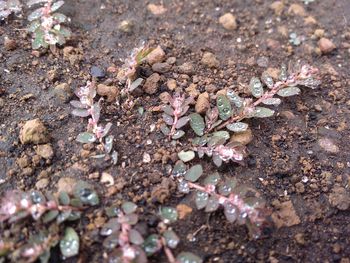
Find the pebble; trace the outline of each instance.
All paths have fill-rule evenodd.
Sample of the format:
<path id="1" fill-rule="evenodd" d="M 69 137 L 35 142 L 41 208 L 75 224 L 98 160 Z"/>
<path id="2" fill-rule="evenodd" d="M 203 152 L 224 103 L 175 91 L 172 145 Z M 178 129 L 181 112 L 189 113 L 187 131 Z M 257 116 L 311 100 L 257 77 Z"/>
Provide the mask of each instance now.
<path id="1" fill-rule="evenodd" d="M 193 209 L 189 206 L 185 204 L 180 204 L 176 206 L 176 209 L 178 213 L 179 217 L 180 220 L 184 219 L 186 216 L 192 213 Z"/>
<path id="2" fill-rule="evenodd" d="M 146 163 L 150 163 L 151 162 L 151 158 L 150 154 L 149 154 L 145 152 L 143 155 L 143 162 Z"/>
<path id="3" fill-rule="evenodd" d="M 205 52 L 203 55 L 202 60 L 201 58 L 201 63 L 211 68 L 217 68 L 219 65 L 220 64 L 216 57 L 213 53 L 209 52 Z"/>
<path id="4" fill-rule="evenodd" d="M 320 39 L 324 36 L 325 32 L 325 30 L 321 29 L 316 29 L 313 35 L 317 38 Z"/>
<path id="5" fill-rule="evenodd" d="M 172 91 L 176 89 L 177 85 L 176 80 L 174 79 L 168 79 L 167 81 L 167 85 L 168 89 Z"/>
<path id="6" fill-rule="evenodd" d="M 277 1 L 273 2 L 270 6 L 270 10 L 271 8 L 275 13 L 275 15 L 280 16 L 281 16 L 282 13 L 284 8 L 284 3 L 281 1 Z"/>
<path id="7" fill-rule="evenodd" d="M 22 157 L 21 157 L 16 160 L 17 165 L 22 169 L 29 166 L 30 162 L 28 156 L 26 155 Z"/>
<path id="8" fill-rule="evenodd" d="M 105 77 L 105 71 L 101 68 L 96 66 L 92 66 L 90 70 L 90 73 L 92 77 L 101 78 Z"/>
<path id="9" fill-rule="evenodd" d="M 156 63 L 160 63 L 164 61 L 165 59 L 165 53 L 163 49 L 159 46 L 156 47 L 158 48 L 156 48 L 147 55 L 146 60 L 150 65 L 152 65 Z"/>
<path id="10" fill-rule="evenodd" d="M 16 50 L 17 45 L 16 41 L 13 39 L 6 37 L 4 39 L 4 44 L 5 50 L 10 51 L 14 50 L 15 48 Z"/>
<path id="11" fill-rule="evenodd" d="M 299 16 L 306 16 L 306 14 L 305 10 L 303 6 L 298 4 L 293 4 L 289 7 L 288 12 L 288 13 L 293 14 Z"/>
<path id="12" fill-rule="evenodd" d="M 199 95 L 197 101 L 195 105 L 195 109 L 197 113 L 202 114 L 207 112 L 207 111 L 210 107 L 209 96 L 208 92 L 204 92 Z"/>
<path id="13" fill-rule="evenodd" d="M 171 98 L 171 95 L 167 92 L 162 92 L 159 96 L 160 101 L 164 104 L 170 103 L 169 102 Z"/>
<path id="14" fill-rule="evenodd" d="M 154 73 L 149 77 L 147 78 L 145 84 L 143 85 L 143 89 L 146 93 L 151 95 L 156 93 L 157 92 L 159 87 L 158 83 L 160 80 L 160 75 L 158 73 Z"/>
<path id="15" fill-rule="evenodd" d="M 192 63 L 190 62 L 186 62 L 184 63 L 178 67 L 178 69 L 179 73 L 191 75 L 194 73 L 194 67 Z"/>
<path id="16" fill-rule="evenodd" d="M 230 141 L 231 142 L 237 142 L 243 145 L 247 145 L 248 144 L 253 140 L 253 136 L 252 131 L 249 127 L 247 130 L 243 132 L 235 133 L 231 136 Z"/>
<path id="17" fill-rule="evenodd" d="M 113 186 L 114 184 L 114 180 L 113 176 L 108 173 L 104 172 L 103 172 L 101 176 L 100 182 L 103 184 L 104 184 L 108 187 Z"/>
<path id="18" fill-rule="evenodd" d="M 277 228 L 280 228 L 284 226 L 289 227 L 295 225 L 300 224 L 301 221 L 299 217 L 296 213 L 293 203 L 291 201 L 287 201 L 279 204 L 276 204 L 276 208 L 279 209 L 273 213 L 272 213 L 271 217 L 275 224 Z"/>
<path id="19" fill-rule="evenodd" d="M 97 89 L 97 94 L 101 96 L 106 96 L 107 98 L 107 102 L 112 102 L 116 101 L 117 96 L 119 95 L 119 91 L 117 87 L 113 86 L 109 86 L 102 84 L 98 84 Z"/>
<path id="20" fill-rule="evenodd" d="M 167 10 L 163 5 L 149 4 L 148 4 L 147 8 L 152 14 L 157 16 L 160 15 L 164 14 Z"/>
<path id="21" fill-rule="evenodd" d="M 326 151 L 332 153 L 337 153 L 339 152 L 339 148 L 331 139 L 327 138 L 320 138 L 318 141 L 318 143 L 322 149 L 323 148 Z"/>
<path id="22" fill-rule="evenodd" d="M 318 42 L 318 46 L 322 54 L 326 54 L 331 53 L 335 48 L 336 50 L 336 47 L 332 41 L 326 38 L 321 38 Z"/>
<path id="23" fill-rule="evenodd" d="M 169 71 L 170 71 L 171 67 L 172 66 L 167 63 L 156 63 L 152 65 L 152 70 L 155 72 L 161 73 L 165 73 Z"/>
<path id="24" fill-rule="evenodd" d="M 44 124 L 38 119 L 34 119 L 26 122 L 20 131 L 20 140 L 22 144 L 26 144 L 31 143 L 36 144 L 40 144 L 49 142 L 50 138 L 48 131 Z"/>
<path id="25" fill-rule="evenodd" d="M 38 155 L 47 160 L 52 159 L 54 155 L 54 152 L 52 147 L 51 144 L 42 144 L 44 145 L 39 145 L 35 147 L 35 151 Z"/>
<path id="26" fill-rule="evenodd" d="M 77 182 L 77 180 L 73 178 L 69 177 L 64 177 L 60 178 L 57 184 L 57 193 L 65 191 L 66 192 L 69 194 L 72 194 L 75 186 Z"/>
<path id="27" fill-rule="evenodd" d="M 68 83 L 62 83 L 56 86 L 55 87 L 53 91 L 54 95 L 61 101 L 65 103 L 69 102 L 73 94 L 73 93 Z"/>
<path id="28" fill-rule="evenodd" d="M 38 190 L 39 190 L 43 189 L 47 187 L 49 183 L 49 180 L 46 178 L 42 178 L 44 179 L 39 179 L 41 180 L 37 181 L 35 185 Z"/>
<path id="29" fill-rule="evenodd" d="M 337 208 L 340 210 L 347 210 L 350 206 L 350 195 L 349 191 L 342 187 L 338 185 L 335 185 L 332 190 L 331 194 L 329 196 L 329 201 L 331 205 L 332 206 Z"/>
<path id="30" fill-rule="evenodd" d="M 129 33 L 132 32 L 132 31 L 134 27 L 134 23 L 132 21 L 128 20 L 124 20 L 119 24 L 118 28 L 119 30 L 125 33 Z"/>
<path id="31" fill-rule="evenodd" d="M 227 13 L 225 14 L 219 18 L 219 22 L 226 30 L 230 30 L 231 31 L 237 29 L 237 23 L 236 18 L 233 14 L 229 13 Z"/>

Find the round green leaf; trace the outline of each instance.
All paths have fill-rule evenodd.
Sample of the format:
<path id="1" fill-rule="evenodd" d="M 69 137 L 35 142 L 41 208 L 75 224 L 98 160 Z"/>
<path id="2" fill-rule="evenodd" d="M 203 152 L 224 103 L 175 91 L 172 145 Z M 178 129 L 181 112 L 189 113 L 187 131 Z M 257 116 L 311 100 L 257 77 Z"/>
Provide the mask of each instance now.
<path id="1" fill-rule="evenodd" d="M 189 116 L 190 118 L 190 125 L 194 132 L 199 136 L 203 136 L 205 127 L 205 123 L 203 117 L 197 113 L 193 113 Z"/>
<path id="2" fill-rule="evenodd" d="M 202 165 L 198 164 L 189 169 L 186 173 L 184 177 L 185 177 L 185 179 L 191 182 L 196 182 L 200 177 L 203 173 L 203 170 Z"/>
<path id="3" fill-rule="evenodd" d="M 274 115 L 275 111 L 268 108 L 262 107 L 256 107 L 255 110 L 254 116 L 258 118 L 261 118 L 270 117 Z"/>
<path id="4" fill-rule="evenodd" d="M 63 238 L 60 242 L 60 250 L 62 254 L 65 258 L 67 258 L 78 255 L 79 251 L 79 237 L 75 230 L 73 228 L 69 227 L 68 226 L 65 230 L 65 234 Z"/>
<path id="5" fill-rule="evenodd" d="M 224 95 L 218 95 L 217 98 L 217 106 L 219 111 L 219 115 L 222 120 L 226 120 L 230 118 L 232 114 L 232 110 L 230 102 L 228 98 Z"/>
<path id="6" fill-rule="evenodd" d="M 203 262 L 201 258 L 194 254 L 190 252 L 181 252 L 176 258 L 177 262 L 182 263 L 201 263 Z"/>
<path id="7" fill-rule="evenodd" d="M 176 209 L 172 207 L 162 207 L 160 210 L 160 215 L 166 224 L 167 223 L 171 223 L 177 221 L 178 217 L 178 214 Z"/>
<path id="8" fill-rule="evenodd" d="M 184 162 L 188 162 L 192 160 L 193 158 L 194 160 L 195 155 L 194 151 L 182 151 L 178 153 L 178 155 L 179 159 L 183 161 Z"/>

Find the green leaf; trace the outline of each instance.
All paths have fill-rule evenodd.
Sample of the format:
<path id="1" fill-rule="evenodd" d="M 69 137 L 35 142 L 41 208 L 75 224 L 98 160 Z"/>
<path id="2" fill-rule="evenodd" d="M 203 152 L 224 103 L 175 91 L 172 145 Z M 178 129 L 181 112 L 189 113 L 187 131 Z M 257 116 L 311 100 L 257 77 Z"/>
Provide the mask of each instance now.
<path id="1" fill-rule="evenodd" d="M 67 18 L 67 16 L 61 13 L 55 13 L 52 15 L 55 20 L 57 20 L 58 23 L 62 23 L 66 22 Z"/>
<path id="2" fill-rule="evenodd" d="M 225 127 L 229 130 L 235 132 L 242 132 L 247 130 L 248 126 L 248 124 L 241 122 L 234 122 L 236 123 L 229 124 Z"/>
<path id="3" fill-rule="evenodd" d="M 184 175 L 186 172 L 186 166 L 183 161 L 177 161 L 172 171 L 172 175 L 175 177 L 179 177 Z"/>
<path id="4" fill-rule="evenodd" d="M 227 92 L 227 96 L 231 103 L 237 107 L 237 108 L 241 108 L 243 105 L 243 101 L 245 101 L 232 90 L 228 90 Z"/>
<path id="5" fill-rule="evenodd" d="M 260 78 L 253 77 L 250 81 L 249 87 L 251 92 L 254 97 L 258 98 L 262 96 L 264 92 L 262 84 L 259 79 Z"/>
<path id="6" fill-rule="evenodd" d="M 278 95 L 282 97 L 287 97 L 297 95 L 302 91 L 297 87 L 288 87 L 283 89 L 282 89 L 277 92 Z"/>
<path id="7" fill-rule="evenodd" d="M 32 21 L 37 19 L 41 17 L 43 14 L 43 12 L 44 8 L 40 8 L 38 9 L 37 9 L 31 13 L 28 17 L 28 21 Z"/>
<path id="8" fill-rule="evenodd" d="M 230 102 L 228 98 L 224 95 L 218 95 L 217 98 L 217 106 L 219 111 L 219 115 L 221 119 L 225 121 L 226 120 L 230 118 L 232 114 L 232 110 Z M 201 136 L 200 134 L 199 136 Z"/>
<path id="9" fill-rule="evenodd" d="M 43 223 L 47 223 L 52 221 L 53 220 L 59 215 L 59 211 L 57 210 L 52 210 L 48 212 L 44 215 L 43 219 Z"/>
<path id="10" fill-rule="evenodd" d="M 214 186 L 218 184 L 219 183 L 221 178 L 219 174 L 219 173 L 216 172 L 212 174 L 205 178 L 204 183 L 204 185 L 214 185 Z"/>
<path id="11" fill-rule="evenodd" d="M 62 254 L 65 258 L 67 258 L 78 255 L 79 251 L 79 237 L 75 230 L 73 228 L 69 227 L 68 226 L 65 230 L 65 233 L 63 239 L 61 239 L 60 244 L 60 250 Z"/>
<path id="12" fill-rule="evenodd" d="M 254 117 L 261 118 L 270 117 L 274 115 L 275 111 L 268 108 L 260 107 L 256 107 L 255 110 Z"/>
<path id="13" fill-rule="evenodd" d="M 219 207 L 219 202 L 218 198 L 214 197 L 215 196 L 210 196 L 207 204 L 205 208 L 205 212 L 212 212 L 216 211 Z"/>
<path id="14" fill-rule="evenodd" d="M 264 103 L 262 104 L 269 105 L 276 105 L 276 106 L 280 104 L 281 103 L 281 99 L 277 98 L 268 98 L 262 101 Z"/>
<path id="15" fill-rule="evenodd" d="M 143 80 L 142 78 L 139 78 L 137 79 L 131 83 L 131 85 L 129 87 L 129 91 L 131 92 L 135 90 L 137 88 L 142 84 Z"/>
<path id="16" fill-rule="evenodd" d="M 170 134 L 171 131 L 170 130 L 165 124 L 162 124 L 160 127 L 161 132 L 166 136 Z"/>
<path id="17" fill-rule="evenodd" d="M 148 236 L 143 244 L 144 251 L 145 251 L 147 256 L 151 256 L 152 255 L 161 249 L 160 236 L 155 234 L 151 234 L 153 235 Z"/>
<path id="18" fill-rule="evenodd" d="M 40 26 L 41 25 L 39 21 L 37 20 L 36 20 L 32 22 L 31 23 L 27 29 L 28 31 L 32 33 L 36 31 Z"/>
<path id="19" fill-rule="evenodd" d="M 201 263 L 203 262 L 201 258 L 194 254 L 190 252 L 181 252 L 176 258 L 177 262 L 182 263 Z"/>
<path id="20" fill-rule="evenodd" d="M 72 34 L 71 30 L 69 28 L 62 26 L 60 26 L 60 28 L 59 33 L 61 34 L 66 38 L 70 38 Z"/>
<path id="21" fill-rule="evenodd" d="M 176 234 L 173 230 L 166 230 L 163 234 L 163 236 L 166 242 L 166 245 L 171 248 L 174 249 L 176 248 L 180 241 L 179 237 Z"/>
<path id="22" fill-rule="evenodd" d="M 192 160 L 193 158 L 194 160 L 195 155 L 194 151 L 182 151 L 178 153 L 178 155 L 179 159 L 183 161 L 184 162 L 188 162 Z"/>
<path id="23" fill-rule="evenodd" d="M 196 165 L 191 167 L 186 173 L 184 177 L 185 177 L 185 179 L 191 182 L 195 182 L 200 178 L 203 173 L 203 170 L 202 165 L 198 164 Z"/>
<path id="24" fill-rule="evenodd" d="M 144 240 L 142 236 L 137 230 L 133 229 L 132 228 L 129 232 L 129 238 L 131 243 L 135 245 L 139 245 L 143 244 Z"/>
<path id="25" fill-rule="evenodd" d="M 60 192 L 58 197 L 59 201 L 60 204 L 63 205 L 69 205 L 70 201 L 70 198 L 67 192 L 63 191 L 61 192 Z"/>
<path id="26" fill-rule="evenodd" d="M 113 142 L 114 136 L 112 135 L 110 135 L 105 138 L 105 143 L 104 148 L 106 153 L 110 153 L 113 147 Z"/>
<path id="27" fill-rule="evenodd" d="M 195 197 L 195 203 L 198 210 L 205 208 L 207 206 L 209 198 L 209 194 L 205 192 L 203 192 L 197 191 Z"/>
<path id="28" fill-rule="evenodd" d="M 230 138 L 230 134 L 226 131 L 218 131 L 213 133 L 213 137 L 216 137 L 224 139 L 225 141 L 229 139 Z"/>
<path id="29" fill-rule="evenodd" d="M 239 213 L 238 208 L 231 203 L 229 202 L 228 202 L 224 204 L 224 212 L 225 216 L 230 223 L 231 223 L 235 222 L 237 218 Z"/>
<path id="30" fill-rule="evenodd" d="M 94 134 L 88 132 L 84 132 L 79 134 L 78 135 L 76 139 L 78 142 L 83 143 L 91 143 L 95 142 L 97 138 L 96 137 Z"/>
<path id="31" fill-rule="evenodd" d="M 130 214 L 135 212 L 137 208 L 137 205 L 135 203 L 127 201 L 128 202 L 124 202 L 121 207 L 125 214 Z"/>
<path id="32" fill-rule="evenodd" d="M 286 81 L 288 77 L 287 68 L 288 67 L 284 64 L 282 64 L 281 67 L 280 75 L 279 76 L 279 80 L 284 81 Z"/>
<path id="33" fill-rule="evenodd" d="M 172 207 L 163 207 L 161 208 L 160 209 L 160 215 L 162 219 L 165 223 L 171 223 L 176 222 L 178 218 L 178 214 L 176 209 Z"/>
<path id="34" fill-rule="evenodd" d="M 34 49 L 38 49 L 43 46 L 44 46 L 45 41 L 44 40 L 44 31 L 40 30 L 42 29 L 37 29 L 34 33 L 34 39 L 32 43 L 32 48 Z"/>
<path id="35" fill-rule="evenodd" d="M 74 196 L 79 199 L 82 203 L 83 204 L 94 206 L 99 204 L 99 199 L 97 194 L 89 184 L 83 181 L 79 181 L 75 186 L 73 190 Z"/>
<path id="36" fill-rule="evenodd" d="M 53 4 L 52 4 L 51 8 L 51 12 L 54 12 L 60 8 L 64 3 L 64 1 L 60 0 L 62 1 L 58 1 Z"/>
<path id="37" fill-rule="evenodd" d="M 185 132 L 182 130 L 177 130 L 172 137 L 173 140 L 175 140 L 179 139 L 185 135 Z"/>
<path id="38" fill-rule="evenodd" d="M 273 89 L 274 83 L 274 82 L 272 78 L 267 72 L 263 72 L 262 77 L 261 76 L 262 81 L 266 84 L 267 87 L 271 89 L 272 87 Z"/>
<path id="39" fill-rule="evenodd" d="M 190 119 L 190 125 L 193 130 L 198 136 L 202 136 L 204 135 L 205 123 L 203 117 L 197 113 L 193 113 L 189 115 Z"/>

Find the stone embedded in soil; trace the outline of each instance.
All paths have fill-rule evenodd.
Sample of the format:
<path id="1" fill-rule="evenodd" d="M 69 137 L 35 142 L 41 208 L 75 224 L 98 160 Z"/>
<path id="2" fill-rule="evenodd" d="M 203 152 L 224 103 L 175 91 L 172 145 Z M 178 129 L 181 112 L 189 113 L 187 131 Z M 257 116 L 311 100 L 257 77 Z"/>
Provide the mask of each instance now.
<path id="1" fill-rule="evenodd" d="M 14 50 L 15 48 L 16 50 L 17 45 L 16 40 L 6 37 L 4 39 L 4 44 L 5 50 L 10 51 Z"/>
<path id="2" fill-rule="evenodd" d="M 322 54 L 326 54 L 331 53 L 335 48 L 336 50 L 336 47 L 334 43 L 330 40 L 326 38 L 321 38 L 318 42 L 318 46 Z"/>
<path id="3" fill-rule="evenodd" d="M 171 98 L 171 95 L 167 92 L 162 92 L 159 96 L 160 101 L 164 104 L 170 103 L 169 102 Z"/>
<path id="4" fill-rule="evenodd" d="M 167 85 L 168 89 L 172 91 L 176 89 L 177 85 L 176 80 L 174 79 L 168 79 L 167 81 Z"/>
<path id="5" fill-rule="evenodd" d="M 163 49 L 159 46 L 157 46 L 154 50 L 147 55 L 146 60 L 150 65 L 152 65 L 156 63 L 160 63 L 164 61 L 165 59 L 165 53 Z"/>
<path id="6" fill-rule="evenodd" d="M 69 177 L 64 177 L 60 178 L 57 184 L 57 193 L 65 191 L 66 192 L 69 194 L 72 194 L 75 186 L 77 182 L 77 180 L 73 178 Z"/>
<path id="7" fill-rule="evenodd" d="M 35 151 L 38 155 L 47 160 L 52 159 L 52 158 L 54 154 L 53 148 L 52 148 L 51 144 L 43 144 L 35 147 Z"/>
<path id="8" fill-rule="evenodd" d="M 272 213 L 271 217 L 275 224 L 277 228 L 280 228 L 285 226 L 288 227 L 299 224 L 301 222 L 299 217 L 296 213 L 295 209 L 292 202 L 291 201 L 287 201 L 280 204 L 276 207 L 278 210 Z"/>
<path id="9" fill-rule="evenodd" d="M 186 62 L 184 63 L 178 67 L 178 72 L 184 74 L 192 75 L 194 72 L 194 67 L 192 63 L 190 62 Z"/>
<path id="10" fill-rule="evenodd" d="M 143 162 L 146 163 L 150 163 L 151 162 L 151 158 L 150 154 L 149 154 L 145 152 L 143 155 Z"/>
<path id="11" fill-rule="evenodd" d="M 44 124 L 38 119 L 34 119 L 26 122 L 20 131 L 20 140 L 22 144 L 27 144 L 31 143 L 36 144 L 40 144 L 49 142 L 50 138 L 48 131 Z"/>
<path id="12" fill-rule="evenodd" d="M 150 11 L 153 15 L 157 15 L 156 16 L 164 14 L 167 10 L 163 5 L 149 4 L 148 3 L 147 10 Z"/>
<path id="13" fill-rule="evenodd" d="M 196 97 L 199 96 L 200 93 L 197 88 L 197 85 L 193 83 L 191 83 L 185 90 L 188 94 L 190 96 L 194 98 L 198 98 Z"/>
<path id="14" fill-rule="evenodd" d="M 101 67 L 93 66 L 92 66 L 90 70 L 90 73 L 92 77 L 101 78 L 105 77 L 105 72 Z"/>
<path id="15" fill-rule="evenodd" d="M 306 14 L 305 10 L 303 6 L 298 4 L 293 4 L 289 7 L 288 12 L 288 13 L 293 14 L 299 16 L 306 16 Z"/>
<path id="16" fill-rule="evenodd" d="M 71 98 L 73 94 L 73 93 L 70 87 L 67 83 L 62 83 L 56 86 L 55 87 L 53 91 L 55 96 L 61 101 L 65 103 L 67 103 Z"/>
<path id="17" fill-rule="evenodd" d="M 281 16 L 282 13 L 284 8 L 284 3 L 281 1 L 277 1 L 273 2 L 270 6 L 270 10 L 271 8 L 275 13 L 275 15 L 280 16 Z"/>
<path id="18" fill-rule="evenodd" d="M 170 71 L 171 67 L 172 66 L 167 63 L 156 63 L 152 65 L 152 69 L 154 72 L 161 73 L 165 73 L 169 71 Z"/>
<path id="19" fill-rule="evenodd" d="M 331 139 L 327 138 L 320 138 L 318 141 L 319 146 L 325 150 L 326 151 L 332 153 L 337 153 L 339 152 L 339 148 Z"/>
<path id="20" fill-rule="evenodd" d="M 331 194 L 329 196 L 329 201 L 332 207 L 335 207 L 340 210 L 345 210 L 349 209 L 350 205 L 350 192 L 346 189 L 338 185 L 335 185 L 332 190 Z"/>
<path id="21" fill-rule="evenodd" d="M 151 95 L 156 93 L 158 90 L 159 86 L 158 82 L 160 81 L 160 75 L 158 73 L 154 73 L 149 77 L 147 78 L 145 84 L 143 85 L 143 89 L 146 93 Z"/>
<path id="22" fill-rule="evenodd" d="M 114 179 L 112 175 L 106 172 L 103 172 L 100 179 L 100 182 L 108 187 L 113 186 L 114 184 Z"/>
<path id="23" fill-rule="evenodd" d="M 233 30 L 237 29 L 237 23 L 236 18 L 233 14 L 229 13 L 227 13 L 225 14 L 219 18 L 219 23 L 227 30 Z"/>
<path id="24" fill-rule="evenodd" d="M 209 96 L 210 95 L 206 92 L 199 94 L 197 101 L 195 105 L 195 109 L 197 113 L 201 114 L 205 113 L 210 107 Z"/>
<path id="25" fill-rule="evenodd" d="M 109 86 L 102 84 L 98 84 L 97 89 L 97 94 L 101 96 L 106 96 L 107 98 L 107 102 L 114 102 L 119 94 L 119 91 L 117 87 L 113 86 Z"/>
<path id="26" fill-rule="evenodd" d="M 16 159 L 16 162 L 18 166 L 22 169 L 29 166 L 30 162 L 29 157 L 27 155 L 23 155 L 25 156 Z"/>
<path id="27" fill-rule="evenodd" d="M 214 54 L 210 52 L 205 52 L 203 55 L 202 60 L 201 58 L 201 63 L 211 68 L 215 68 L 219 67 L 220 63 Z"/>
<path id="28" fill-rule="evenodd" d="M 187 215 L 191 214 L 193 209 L 187 205 L 185 204 L 180 204 L 176 206 L 176 211 L 177 209 L 178 215 L 180 220 L 184 219 Z"/>
<path id="29" fill-rule="evenodd" d="M 243 132 L 235 133 L 231 136 L 230 141 L 231 142 L 237 142 L 243 144 L 241 145 L 246 145 L 250 143 L 253 139 L 253 135 L 251 130 L 249 127 L 247 130 Z"/>
<path id="30" fill-rule="evenodd" d="M 47 187 L 49 183 L 49 180 L 47 178 L 43 178 L 36 182 L 35 187 L 39 190 L 43 189 Z"/>
<path id="31" fill-rule="evenodd" d="M 132 32 L 133 28 L 134 28 L 134 24 L 133 21 L 128 20 L 124 20 L 119 24 L 118 28 L 119 30 L 125 33 L 129 33 Z"/>

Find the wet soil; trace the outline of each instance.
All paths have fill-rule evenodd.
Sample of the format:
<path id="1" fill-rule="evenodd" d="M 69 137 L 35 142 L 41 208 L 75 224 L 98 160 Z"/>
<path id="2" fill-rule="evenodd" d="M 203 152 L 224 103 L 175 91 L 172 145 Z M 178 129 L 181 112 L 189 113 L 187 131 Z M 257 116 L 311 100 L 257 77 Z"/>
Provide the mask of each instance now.
<path id="1" fill-rule="evenodd" d="M 300 1 L 284 1 L 282 14 L 278 16 L 270 7 L 272 1 L 192 0 L 161 1 L 166 9 L 165 14 L 155 15 L 146 9 L 149 1 L 122 1 L 80 0 L 67 2 L 62 11 L 73 19 L 70 26 L 75 35 L 66 45 L 73 49 L 59 49 L 58 54 L 43 52 L 39 57 L 32 53 L 30 39 L 23 30 L 27 21 L 15 17 L 2 24 L 0 30 L 0 190 L 15 189 L 28 190 L 38 188 L 37 181 L 44 179 L 49 181 L 44 190 L 55 190 L 61 177 L 87 180 L 95 185 L 102 197 L 102 204 L 97 210 L 92 209 L 80 228 L 82 235 L 90 236 L 96 219 L 105 206 L 124 200 L 132 200 L 144 209 L 145 221 L 151 222 L 159 205 L 193 204 L 190 197 L 185 198 L 177 193 L 175 183 L 169 178 L 168 169 L 176 160 L 178 151 L 190 148 L 191 131 L 177 143 L 170 143 L 160 131 L 161 116 L 159 95 L 163 92 L 172 93 L 167 85 L 168 79 L 175 79 L 178 89 L 184 90 L 192 84 L 200 92 L 218 90 L 232 86 L 242 89 L 252 76 L 259 75 L 267 68 L 277 68 L 284 62 L 302 60 L 320 69 L 322 84 L 317 90 L 304 89 L 301 95 L 284 100 L 274 117 L 250 121 L 254 140 L 248 145 L 249 155 L 245 167 L 230 163 L 219 169 L 222 175 L 236 177 L 242 183 L 250 184 L 261 192 L 272 211 L 273 227 L 260 240 L 251 240 L 245 227 L 227 223 L 221 212 L 210 214 L 194 210 L 175 226 L 182 242 L 175 254 L 183 249 L 198 254 L 207 262 L 350 262 L 350 184 L 349 123 L 350 97 L 349 93 L 350 55 L 350 2 L 346 0 L 316 1 L 307 5 Z M 90 68 L 94 65 L 105 70 L 110 67 L 120 68 L 132 49 L 144 41 L 154 47 L 161 45 L 167 58 L 175 57 L 176 61 L 169 72 L 162 73 L 156 94 L 150 95 L 142 92 L 134 95 L 135 107 L 129 110 L 123 103 L 103 102 L 102 120 L 114 123 L 111 132 L 115 137 L 115 148 L 119 153 L 119 163 L 114 167 L 109 160 L 88 158 L 96 151 L 96 146 L 83 146 L 75 141 L 75 136 L 86 128 L 86 119 L 72 116 L 70 104 L 58 99 L 53 87 L 66 82 L 72 90 L 84 85 L 90 77 Z M 19 139 L 20 129 L 26 120 L 40 118 L 49 130 L 54 153 L 53 160 L 45 160 L 36 154 L 33 145 L 22 145 Z M 84 237 L 79 262 L 100 262 L 103 250 L 100 242 L 90 243 Z M 316 29 L 324 29 L 324 36 L 338 47 L 331 53 L 321 55 L 318 49 L 318 38 L 313 36 Z M 225 30 L 218 18 L 229 11 L 237 17 L 238 29 L 231 31 Z M 204 52 L 214 53 L 220 64 L 212 69 L 200 62 Z M 116 73 L 109 72 L 97 82 L 124 88 L 116 79 Z M 217 169 L 209 159 L 195 159 L 192 163 L 201 162 L 207 174 Z M 114 185 L 107 187 L 98 180 L 103 172 L 114 176 Z M 288 41 L 291 32 L 306 38 L 297 47 Z M 15 50 L 6 50 L 4 46 L 5 36 L 18 42 Z M 130 32 L 120 31 L 119 26 L 123 20 L 131 21 L 134 26 Z M 194 69 L 184 75 L 178 67 L 189 61 Z M 305 14 L 294 13 L 291 9 L 292 3 L 304 7 Z M 140 73 L 144 79 L 152 74 L 151 67 L 145 66 Z M 333 149 L 322 147 L 320 141 L 325 138 L 331 140 Z M 153 257 L 154 262 L 166 262 L 165 256 Z M 142 162 L 146 152 L 152 158 L 149 163 Z M 268 59 L 267 66 L 256 62 Z M 28 160 L 26 165 L 20 165 L 24 159 Z M 145 114 L 138 114 L 141 106 Z"/>

